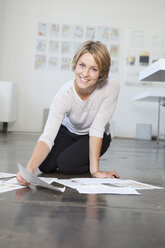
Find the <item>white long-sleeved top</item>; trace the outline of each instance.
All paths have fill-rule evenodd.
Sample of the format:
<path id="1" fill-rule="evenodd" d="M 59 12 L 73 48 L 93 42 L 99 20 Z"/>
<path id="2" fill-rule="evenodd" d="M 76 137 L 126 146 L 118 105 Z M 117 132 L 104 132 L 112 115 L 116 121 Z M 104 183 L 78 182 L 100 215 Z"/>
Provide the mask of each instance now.
<path id="1" fill-rule="evenodd" d="M 39 139 L 39 141 L 45 142 L 51 150 L 54 143 L 55 138 L 62 123 L 69 131 L 76 134 L 81 135 L 89 134 L 90 136 L 94 136 L 102 138 L 105 131 L 108 135 L 110 133 L 109 126 L 109 122 L 116 108 L 119 90 L 119 83 L 115 80 L 106 80 L 94 90 L 87 100 L 82 100 L 78 95 L 75 89 L 74 83 L 74 79 L 65 84 L 57 93 L 54 98 L 50 107 L 48 118 L 43 132 Z"/>

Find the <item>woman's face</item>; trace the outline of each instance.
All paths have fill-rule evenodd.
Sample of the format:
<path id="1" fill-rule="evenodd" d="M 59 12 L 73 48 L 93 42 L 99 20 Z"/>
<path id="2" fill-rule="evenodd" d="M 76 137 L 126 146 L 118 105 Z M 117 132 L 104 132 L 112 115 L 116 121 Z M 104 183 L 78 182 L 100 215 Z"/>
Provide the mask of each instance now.
<path id="1" fill-rule="evenodd" d="M 81 56 L 78 61 L 75 70 L 75 76 L 77 85 L 79 88 L 80 89 L 91 89 L 95 88 L 99 77 L 99 68 L 94 59 L 92 54 L 88 52 L 87 52 Z"/>

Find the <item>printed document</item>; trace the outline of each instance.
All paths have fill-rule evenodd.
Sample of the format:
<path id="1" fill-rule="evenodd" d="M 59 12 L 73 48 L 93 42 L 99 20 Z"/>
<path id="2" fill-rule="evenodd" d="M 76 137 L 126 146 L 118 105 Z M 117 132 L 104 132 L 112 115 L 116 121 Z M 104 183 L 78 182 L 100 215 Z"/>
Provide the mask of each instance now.
<path id="1" fill-rule="evenodd" d="M 110 180 L 104 179 L 85 178 L 73 178 L 71 179 L 57 179 L 56 182 L 61 184 L 72 188 L 77 190 L 79 193 L 92 194 L 116 194 L 141 195 L 135 189 L 128 187 L 113 187 L 109 185 L 104 185 L 103 182 L 106 183 Z"/>
<path id="2" fill-rule="evenodd" d="M 23 166 L 18 163 L 18 167 L 20 172 L 21 172 L 23 178 L 28 182 L 34 185 L 43 187 L 55 190 L 60 192 L 64 192 L 65 191 L 65 187 L 62 188 L 56 187 L 52 185 L 51 185 L 43 180 L 39 178 L 33 174 L 32 174 L 26 170 Z"/>
<path id="3" fill-rule="evenodd" d="M 0 182 L 0 193 L 8 192 L 9 191 L 18 189 L 22 188 L 26 187 L 24 186 L 13 184 L 8 184 L 7 182 L 1 181 Z"/>
<path id="4" fill-rule="evenodd" d="M 6 178 L 15 177 L 16 175 L 17 174 L 8 173 L 0 172 L 0 178 L 3 179 L 1 178 Z"/>

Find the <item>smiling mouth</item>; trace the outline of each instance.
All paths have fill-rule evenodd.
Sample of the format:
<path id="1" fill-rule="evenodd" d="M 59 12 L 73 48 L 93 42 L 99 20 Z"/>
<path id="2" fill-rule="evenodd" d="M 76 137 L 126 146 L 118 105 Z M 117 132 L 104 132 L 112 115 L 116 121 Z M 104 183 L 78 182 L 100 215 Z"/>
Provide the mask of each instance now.
<path id="1" fill-rule="evenodd" d="M 85 79 L 80 77 L 80 79 L 84 82 L 88 82 L 90 80 Z"/>

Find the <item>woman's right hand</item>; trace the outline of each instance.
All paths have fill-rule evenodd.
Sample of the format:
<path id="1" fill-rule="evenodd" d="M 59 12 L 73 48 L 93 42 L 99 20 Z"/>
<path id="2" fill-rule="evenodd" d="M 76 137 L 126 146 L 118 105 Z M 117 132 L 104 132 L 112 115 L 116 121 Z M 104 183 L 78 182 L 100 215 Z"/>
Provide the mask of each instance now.
<path id="1" fill-rule="evenodd" d="M 17 174 L 17 177 L 16 178 L 19 184 L 23 186 L 27 186 L 31 184 L 25 180 L 22 176 L 20 172 L 20 170 Z M 32 171 L 28 169 L 29 172 L 32 173 Z"/>
<path id="2" fill-rule="evenodd" d="M 121 177 L 114 171 L 102 171 L 98 170 L 97 172 L 93 174 L 93 177 L 96 178 L 115 178 L 119 179 Z"/>

